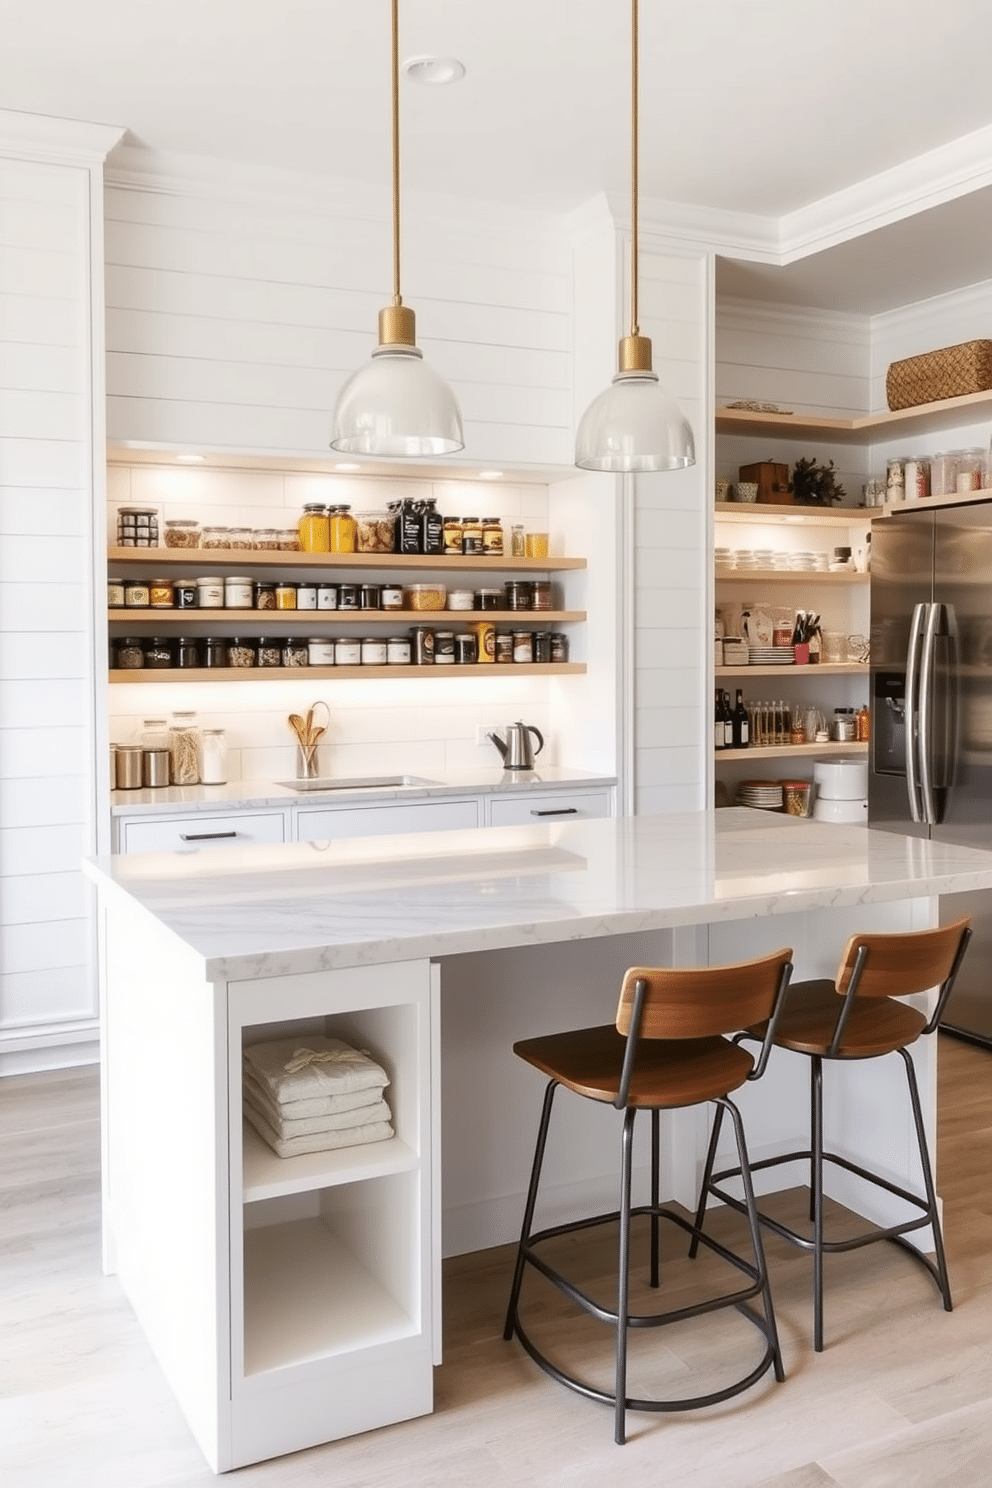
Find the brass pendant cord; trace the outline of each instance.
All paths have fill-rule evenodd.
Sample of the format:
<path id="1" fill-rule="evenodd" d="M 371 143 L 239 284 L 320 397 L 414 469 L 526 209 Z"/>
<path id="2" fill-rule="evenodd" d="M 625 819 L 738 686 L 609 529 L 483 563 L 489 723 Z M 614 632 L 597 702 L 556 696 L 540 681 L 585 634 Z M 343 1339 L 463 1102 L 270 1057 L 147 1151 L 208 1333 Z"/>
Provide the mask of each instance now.
<path id="1" fill-rule="evenodd" d="M 391 0 L 391 49 L 392 129 L 392 199 L 393 221 L 393 305 L 399 307 L 402 303 L 400 284 L 400 179 L 399 156 L 400 141 L 399 130 L 399 56 L 398 33 L 398 0 Z"/>
<path id="2" fill-rule="evenodd" d="M 631 0 L 631 178 L 631 338 L 639 335 L 638 313 L 638 76 L 639 29 L 638 25 L 639 5 L 638 0 Z"/>

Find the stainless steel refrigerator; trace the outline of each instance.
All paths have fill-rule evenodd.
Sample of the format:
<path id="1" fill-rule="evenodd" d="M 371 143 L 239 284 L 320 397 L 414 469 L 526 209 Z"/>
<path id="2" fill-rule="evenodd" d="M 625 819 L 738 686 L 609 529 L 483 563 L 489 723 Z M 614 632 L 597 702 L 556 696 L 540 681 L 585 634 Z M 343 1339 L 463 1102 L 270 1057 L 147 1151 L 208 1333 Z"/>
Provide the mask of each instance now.
<path id="1" fill-rule="evenodd" d="M 992 849 L 992 501 L 944 507 L 913 510 L 873 522 L 871 550 L 871 672 L 872 728 L 869 781 L 869 826 Z M 975 934 L 943 1019 L 945 1028 L 992 1048 L 992 892 L 956 895 L 941 904 L 941 921 L 971 914 Z"/>

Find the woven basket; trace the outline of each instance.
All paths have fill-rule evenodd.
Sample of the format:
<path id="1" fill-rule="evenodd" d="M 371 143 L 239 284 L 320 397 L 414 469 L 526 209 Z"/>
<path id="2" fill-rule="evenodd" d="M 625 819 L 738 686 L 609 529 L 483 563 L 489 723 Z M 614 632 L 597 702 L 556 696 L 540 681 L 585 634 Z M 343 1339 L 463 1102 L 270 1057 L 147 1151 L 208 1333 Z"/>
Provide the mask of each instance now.
<path id="1" fill-rule="evenodd" d="M 886 379 L 886 393 L 889 410 L 897 410 L 992 389 L 992 340 L 976 340 L 894 362 L 889 367 Z"/>

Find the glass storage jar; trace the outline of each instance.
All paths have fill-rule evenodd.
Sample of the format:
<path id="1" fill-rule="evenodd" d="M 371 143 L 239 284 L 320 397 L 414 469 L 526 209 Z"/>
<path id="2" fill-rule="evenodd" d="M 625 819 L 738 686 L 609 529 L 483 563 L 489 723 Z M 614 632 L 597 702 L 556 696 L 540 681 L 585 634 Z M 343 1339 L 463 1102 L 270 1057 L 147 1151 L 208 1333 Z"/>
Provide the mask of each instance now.
<path id="1" fill-rule="evenodd" d="M 461 555 L 463 551 L 463 531 L 462 522 L 459 517 L 452 516 L 443 518 L 442 537 L 442 550 L 445 555 Z"/>
<path id="2" fill-rule="evenodd" d="M 256 584 L 254 608 L 260 610 L 274 610 L 276 606 L 276 587 L 274 583 L 260 582 Z"/>
<path id="3" fill-rule="evenodd" d="M 385 665 L 387 661 L 387 645 L 384 639 L 373 637 L 362 639 L 360 652 L 362 665 Z"/>
<path id="4" fill-rule="evenodd" d="M 253 548 L 254 539 L 251 529 L 244 526 L 236 526 L 227 529 L 227 547 L 231 549 L 248 550 Z"/>
<path id="5" fill-rule="evenodd" d="M 283 610 L 296 609 L 297 603 L 297 587 L 295 583 L 286 581 L 277 584 L 275 590 L 275 606 L 277 610 Z"/>
<path id="6" fill-rule="evenodd" d="M 199 766 L 200 732 L 197 722 L 197 714 L 193 711 L 174 711 L 171 716 L 169 732 L 170 773 L 173 785 L 194 785 L 199 783 Z"/>
<path id="7" fill-rule="evenodd" d="M 252 668 L 256 666 L 256 642 L 250 638 L 231 638 L 228 643 L 228 665 L 232 668 Z"/>
<path id="8" fill-rule="evenodd" d="M 483 533 L 482 524 L 479 518 L 475 516 L 463 516 L 461 520 L 462 528 L 462 550 L 465 555 L 482 556 L 483 552 Z"/>
<path id="9" fill-rule="evenodd" d="M 568 661 L 569 648 L 568 638 L 565 633 L 553 632 L 550 636 L 550 662 L 555 663 L 564 663 Z"/>
<path id="10" fill-rule="evenodd" d="M 167 669 L 173 666 L 173 655 L 171 642 L 168 637 L 151 637 L 145 643 L 145 667 L 152 669 Z"/>
<path id="11" fill-rule="evenodd" d="M 477 639 L 474 633 L 468 632 L 455 634 L 455 658 L 457 664 L 475 664 L 478 659 Z"/>
<path id="12" fill-rule="evenodd" d="M 309 553 L 325 553 L 329 551 L 329 521 L 327 508 L 324 503 L 304 503 L 303 514 L 298 524 L 298 531 L 301 551 Z"/>
<path id="13" fill-rule="evenodd" d="M 166 521 L 164 525 L 164 541 L 166 547 L 176 549 L 194 549 L 200 546 L 201 537 L 200 524 L 196 519 L 176 519 Z"/>
<path id="14" fill-rule="evenodd" d="M 380 597 L 381 606 L 383 610 L 395 611 L 403 608 L 403 595 L 401 587 L 392 584 L 382 586 Z"/>
<path id="15" fill-rule="evenodd" d="M 207 637 L 204 642 L 204 667 L 209 668 L 226 668 L 228 664 L 228 644 L 226 638 L 216 637 Z"/>
<path id="16" fill-rule="evenodd" d="M 503 528 L 499 520 L 495 518 L 483 519 L 482 528 L 482 537 L 483 551 L 486 556 L 503 556 L 504 550 L 504 533 Z"/>
<path id="17" fill-rule="evenodd" d="M 227 747 L 225 730 L 221 728 L 206 728 L 202 730 L 200 752 L 200 784 L 224 784 L 227 780 Z"/>
<path id="18" fill-rule="evenodd" d="M 299 551 L 299 536 L 296 528 L 280 529 L 278 535 L 278 548 L 282 551 Z"/>
<path id="19" fill-rule="evenodd" d="M 199 668 L 200 662 L 199 641 L 193 637 L 178 637 L 176 645 L 176 663 L 179 668 Z"/>
<path id="20" fill-rule="evenodd" d="M 329 512 L 329 551 L 336 553 L 350 553 L 355 551 L 356 543 L 356 522 L 349 505 L 340 504 L 330 507 Z"/>
<path id="21" fill-rule="evenodd" d="M 356 611 L 359 607 L 359 586 L 351 583 L 341 583 L 338 587 L 338 609 L 342 611 Z"/>
<path id="22" fill-rule="evenodd" d="M 123 580 L 118 578 L 109 578 L 107 603 L 109 608 L 123 607 L 125 602 L 125 585 Z"/>
<path id="23" fill-rule="evenodd" d="M 173 588 L 175 608 L 188 609 L 196 608 L 198 603 L 198 591 L 195 582 L 187 579 L 175 581 Z"/>
<path id="24" fill-rule="evenodd" d="M 386 643 L 387 653 L 386 658 L 387 664 L 396 665 L 409 665 L 411 661 L 411 643 L 408 637 L 388 637 Z"/>
<path id="25" fill-rule="evenodd" d="M 310 666 L 331 666 L 335 664 L 335 643 L 333 637 L 310 637 L 307 642 L 308 652 L 308 662 Z"/>
<path id="26" fill-rule="evenodd" d="M 362 553 L 392 553 L 395 549 L 395 522 L 391 514 L 385 511 L 355 513 L 356 530 L 355 551 Z"/>
<path id="27" fill-rule="evenodd" d="M 259 668 L 279 668 L 282 664 L 281 642 L 277 639 L 259 637 L 257 641 L 257 660 Z"/>
<path id="28" fill-rule="evenodd" d="M 206 549 L 228 548 L 228 541 L 229 527 L 216 525 L 203 526 L 201 538 L 201 548 Z"/>
<path id="29" fill-rule="evenodd" d="M 513 658 L 514 663 L 532 663 L 534 659 L 534 637 L 531 631 L 514 631 L 512 634 Z"/>
<path id="30" fill-rule="evenodd" d="M 335 611 L 338 607 L 338 585 L 329 583 L 317 583 L 317 609 L 324 611 Z"/>
<path id="31" fill-rule="evenodd" d="M 168 721 L 166 717 L 154 717 L 144 719 L 139 737 L 139 741 L 144 749 L 160 750 L 168 748 Z"/>
<path id="32" fill-rule="evenodd" d="M 285 638 L 282 643 L 282 666 L 286 668 L 298 668 L 307 666 L 309 661 L 307 640 L 299 638 Z"/>
<path id="33" fill-rule="evenodd" d="M 512 557 L 524 557 L 526 553 L 526 544 L 525 529 L 522 523 L 516 523 L 511 526 L 510 552 Z"/>
<path id="34" fill-rule="evenodd" d="M 118 509 L 117 518 L 117 542 L 119 546 L 148 548 L 158 546 L 159 541 L 158 508 L 138 507 L 123 507 Z"/>
<path id="35" fill-rule="evenodd" d="M 335 664 L 339 666 L 359 665 L 361 661 L 361 643 L 359 639 L 351 637 L 338 637 L 335 644 Z"/>
<path id="36" fill-rule="evenodd" d="M 253 548 L 257 550 L 277 550 L 280 546 L 280 533 L 278 529 L 270 528 L 262 528 L 253 530 Z"/>
<path id="37" fill-rule="evenodd" d="M 150 589 L 146 580 L 129 579 L 125 581 L 124 598 L 124 605 L 129 608 L 145 608 L 149 606 L 150 600 Z"/>
<path id="38" fill-rule="evenodd" d="M 436 631 L 434 637 L 434 659 L 435 665 L 455 664 L 455 648 L 454 631 Z"/>
<path id="39" fill-rule="evenodd" d="M 495 662 L 499 664 L 505 664 L 514 662 L 514 645 L 513 634 L 508 631 L 499 630 L 495 632 L 494 645 L 494 654 Z"/>
<path id="40" fill-rule="evenodd" d="M 300 610 L 315 610 L 317 606 L 317 586 L 315 581 L 306 580 L 298 582 L 296 596 L 296 607 Z"/>
<path id="41" fill-rule="evenodd" d="M 143 643 L 141 637 L 124 637 L 114 642 L 114 664 L 116 668 L 121 670 L 142 669 L 145 663 Z"/>

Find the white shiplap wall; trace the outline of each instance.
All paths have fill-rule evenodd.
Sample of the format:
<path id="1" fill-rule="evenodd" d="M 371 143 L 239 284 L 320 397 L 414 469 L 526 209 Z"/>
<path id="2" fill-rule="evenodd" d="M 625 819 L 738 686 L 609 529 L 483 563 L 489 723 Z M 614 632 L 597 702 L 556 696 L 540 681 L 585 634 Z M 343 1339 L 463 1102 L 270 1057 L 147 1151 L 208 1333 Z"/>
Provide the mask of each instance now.
<path id="1" fill-rule="evenodd" d="M 76 1061 L 95 1055 L 96 1005 L 86 893 L 79 860 L 94 849 L 93 564 L 94 449 L 103 447 L 102 386 L 93 379 L 102 344 L 100 164 L 116 132 L 0 113 L 0 1074 Z"/>
<path id="2" fill-rule="evenodd" d="M 641 247 L 639 291 L 641 330 L 653 340 L 653 365 L 662 384 L 676 397 L 694 431 L 697 464 L 687 470 L 636 477 L 631 535 L 633 547 L 633 741 L 634 809 L 639 813 L 702 809 L 706 798 L 705 711 L 707 615 L 710 588 L 706 494 L 711 487 L 711 436 L 709 428 L 708 351 L 711 340 L 707 257 Z"/>
<path id="3" fill-rule="evenodd" d="M 236 196 L 217 182 L 214 191 L 176 181 L 154 187 L 118 171 L 106 191 L 108 431 L 111 439 L 267 452 L 327 452 L 331 412 L 342 380 L 367 359 L 375 344 L 378 310 L 392 299 L 391 233 L 388 219 L 321 186 L 305 199 Z M 403 298 L 417 311 L 418 341 L 427 357 L 452 384 L 464 413 L 467 458 L 532 465 L 564 463 L 570 458 L 571 275 L 567 241 L 551 220 L 514 223 L 449 201 L 440 205 L 405 201 L 403 222 Z"/>

